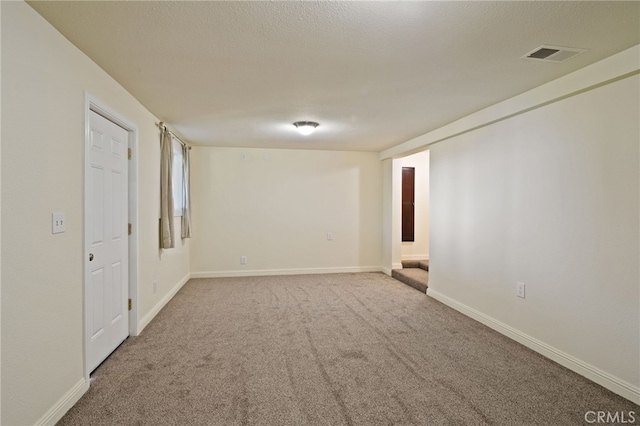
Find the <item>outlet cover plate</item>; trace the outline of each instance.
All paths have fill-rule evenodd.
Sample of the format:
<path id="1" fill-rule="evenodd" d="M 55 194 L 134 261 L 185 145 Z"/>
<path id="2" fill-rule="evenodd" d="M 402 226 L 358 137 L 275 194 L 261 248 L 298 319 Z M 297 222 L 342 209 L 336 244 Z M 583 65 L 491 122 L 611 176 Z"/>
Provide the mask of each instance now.
<path id="1" fill-rule="evenodd" d="M 53 234 L 62 233 L 66 231 L 66 217 L 65 213 L 58 212 L 54 212 L 53 214 L 52 212 L 52 232 Z"/>
<path id="2" fill-rule="evenodd" d="M 523 298 L 524 300 L 525 296 L 525 283 L 521 282 L 517 282 L 517 288 L 516 293 L 517 297 Z"/>

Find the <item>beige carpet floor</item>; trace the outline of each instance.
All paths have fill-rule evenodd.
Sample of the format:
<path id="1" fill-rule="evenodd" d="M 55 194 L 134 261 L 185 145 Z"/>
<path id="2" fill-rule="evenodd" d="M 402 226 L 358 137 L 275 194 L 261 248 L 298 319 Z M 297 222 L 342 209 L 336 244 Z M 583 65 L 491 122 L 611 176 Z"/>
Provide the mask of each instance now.
<path id="1" fill-rule="evenodd" d="M 392 270 L 392 277 L 414 288 L 422 293 L 425 293 L 428 287 L 429 272 L 420 268 L 404 268 L 400 269 Z"/>
<path id="2" fill-rule="evenodd" d="M 95 371 L 93 386 L 58 424 L 62 425 L 581 425 L 588 410 L 629 411 L 640 413 L 639 407 L 389 277 L 380 273 L 204 279 L 191 280 L 138 337 L 129 339 Z"/>

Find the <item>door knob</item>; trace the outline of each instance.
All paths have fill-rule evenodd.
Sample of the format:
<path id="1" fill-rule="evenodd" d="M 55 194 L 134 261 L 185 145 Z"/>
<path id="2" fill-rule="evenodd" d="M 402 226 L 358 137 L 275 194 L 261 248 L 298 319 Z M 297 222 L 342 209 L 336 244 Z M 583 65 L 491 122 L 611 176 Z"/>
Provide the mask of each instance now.
<path id="1" fill-rule="evenodd" d="M 90 253 L 89 256 L 89 261 L 91 261 L 95 258 L 94 257 L 93 253 Z"/>

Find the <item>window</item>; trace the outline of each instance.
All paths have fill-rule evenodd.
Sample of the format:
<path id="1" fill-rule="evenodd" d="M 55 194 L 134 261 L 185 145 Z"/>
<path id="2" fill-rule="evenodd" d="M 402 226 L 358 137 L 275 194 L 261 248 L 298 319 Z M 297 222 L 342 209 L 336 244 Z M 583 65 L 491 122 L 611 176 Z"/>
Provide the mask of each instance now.
<path id="1" fill-rule="evenodd" d="M 174 217 L 183 215 L 184 208 L 183 185 L 183 155 L 182 144 L 174 138 L 172 140 L 173 153 L 172 174 L 172 190 L 174 206 Z"/>

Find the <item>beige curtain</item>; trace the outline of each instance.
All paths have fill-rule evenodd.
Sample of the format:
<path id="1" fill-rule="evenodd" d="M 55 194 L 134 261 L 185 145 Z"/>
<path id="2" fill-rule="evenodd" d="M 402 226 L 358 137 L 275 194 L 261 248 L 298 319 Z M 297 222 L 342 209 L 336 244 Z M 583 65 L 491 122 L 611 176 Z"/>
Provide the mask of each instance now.
<path id="1" fill-rule="evenodd" d="M 183 162 L 182 179 L 183 211 L 181 225 L 181 236 L 183 239 L 187 238 L 191 238 L 191 221 L 190 212 L 191 208 L 190 203 L 190 148 L 185 145 L 182 145 Z"/>
<path id="2" fill-rule="evenodd" d="M 160 179 L 160 197 L 161 201 L 160 222 L 160 248 L 165 249 L 174 247 L 173 228 L 173 221 L 174 207 L 172 181 L 172 169 L 173 157 L 172 136 L 165 128 L 161 135 L 161 156 Z"/>

